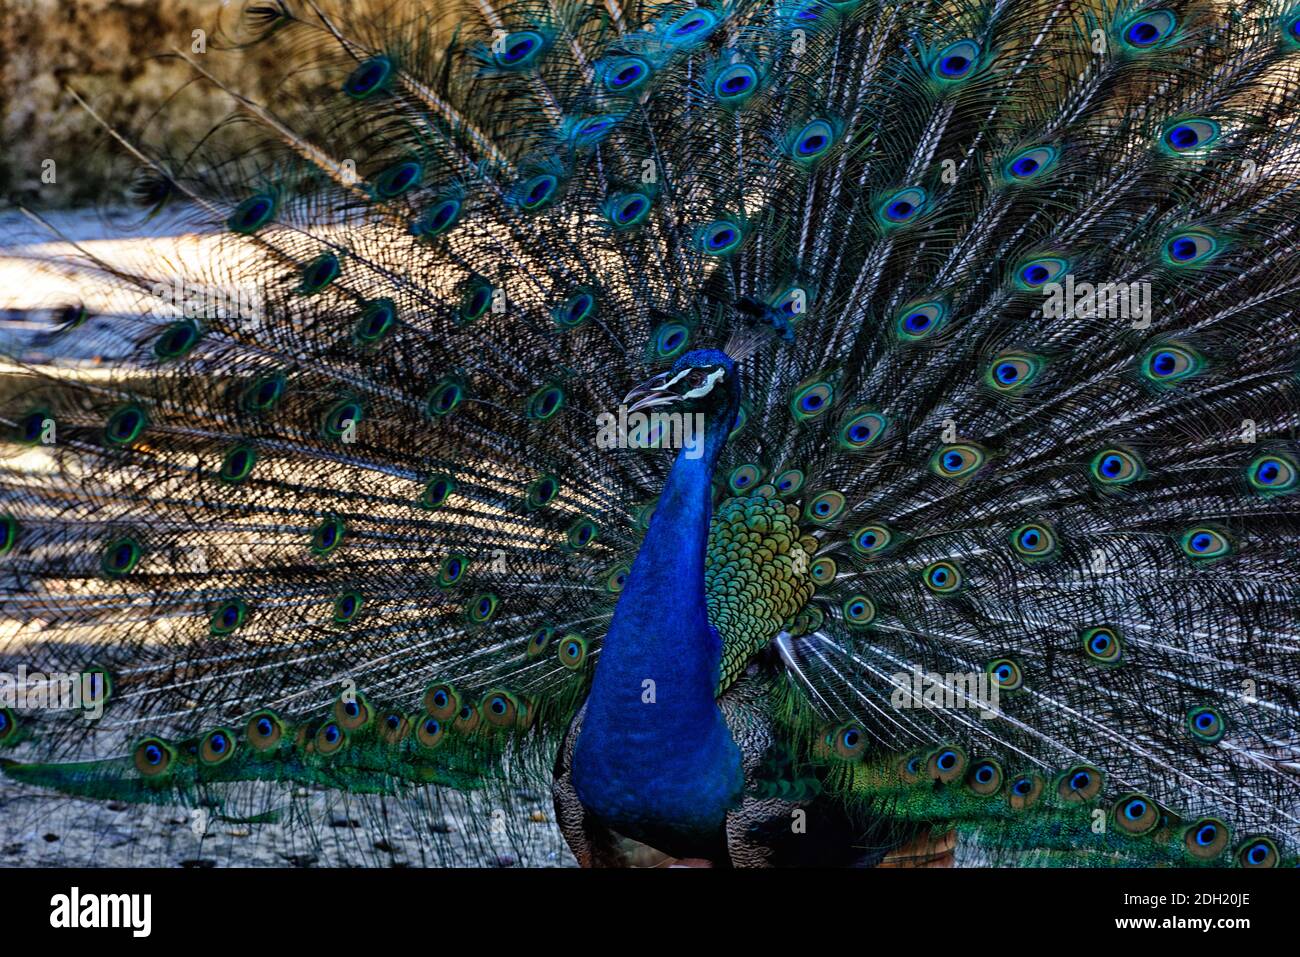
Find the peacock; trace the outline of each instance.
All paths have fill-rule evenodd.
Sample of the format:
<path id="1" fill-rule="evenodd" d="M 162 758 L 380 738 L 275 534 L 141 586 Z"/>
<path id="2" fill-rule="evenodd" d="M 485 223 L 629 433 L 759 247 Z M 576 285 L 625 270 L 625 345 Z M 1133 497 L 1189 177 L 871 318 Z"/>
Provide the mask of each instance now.
<path id="1" fill-rule="evenodd" d="M 550 794 L 562 838 L 581 865 L 860 866 L 965 862 L 1028 866 L 1295 866 L 1300 846 L 1300 9 L 1290 0 L 646 0 L 389 3 L 369 11 L 319 0 L 252 0 L 199 51 L 175 48 L 196 90 L 229 106 L 194 143 L 169 136 L 165 119 L 130 130 L 70 90 L 99 123 L 130 209 L 113 213 L 116 228 L 157 222 L 206 242 L 202 256 L 113 258 L 28 209 L 65 247 L 68 290 L 42 348 L 8 335 L 0 530 L 4 668 L 71 682 L 76 707 L 8 700 L 0 718 L 5 790 L 208 812 L 258 833 L 322 792 L 372 803 L 425 829 L 455 793 L 472 830 L 526 790 Z M 75 290 L 78 275 L 111 286 L 123 313 L 109 324 Z M 282 71 L 246 90 L 251 57 Z"/>

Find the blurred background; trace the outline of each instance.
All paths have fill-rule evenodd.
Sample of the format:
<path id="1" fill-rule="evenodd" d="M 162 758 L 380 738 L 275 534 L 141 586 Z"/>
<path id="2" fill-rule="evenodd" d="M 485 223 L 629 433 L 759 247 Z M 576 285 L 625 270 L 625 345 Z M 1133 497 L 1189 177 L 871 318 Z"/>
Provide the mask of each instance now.
<path id="1" fill-rule="evenodd" d="M 189 83 L 183 102 L 169 105 L 166 125 L 180 141 L 201 134 L 231 108 L 230 100 L 212 87 L 192 84 L 193 71 L 169 52 L 174 46 L 189 51 L 196 28 L 216 40 L 222 27 L 233 28 L 244 3 L 221 0 L 0 0 L 0 196 L 42 209 L 65 208 L 122 197 L 124 186 L 105 150 L 104 137 L 94 120 L 68 97 L 65 88 L 71 85 L 103 114 L 129 130 L 147 125 L 163 104 Z M 273 75 L 267 50 L 252 50 L 250 67 L 238 75 L 245 92 L 259 93 L 258 78 Z M 53 159 L 56 164 L 56 182 L 42 182 L 43 162 Z"/>

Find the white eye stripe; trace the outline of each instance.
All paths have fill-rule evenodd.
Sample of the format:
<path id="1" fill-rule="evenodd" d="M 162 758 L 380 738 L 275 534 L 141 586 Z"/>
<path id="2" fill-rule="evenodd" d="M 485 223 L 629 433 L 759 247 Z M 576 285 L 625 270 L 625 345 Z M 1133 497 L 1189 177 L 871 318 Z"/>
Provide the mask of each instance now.
<path id="1" fill-rule="evenodd" d="M 702 385 L 683 394 L 684 399 L 699 397 L 706 395 L 712 390 L 717 381 L 721 379 L 725 374 L 725 370 L 720 368 L 710 373 L 705 381 Z"/>
<path id="2" fill-rule="evenodd" d="M 687 376 L 691 374 L 694 370 L 690 368 L 686 368 L 666 380 L 658 387 L 665 389 L 677 383 Z M 664 373 L 665 377 L 670 373 Z"/>

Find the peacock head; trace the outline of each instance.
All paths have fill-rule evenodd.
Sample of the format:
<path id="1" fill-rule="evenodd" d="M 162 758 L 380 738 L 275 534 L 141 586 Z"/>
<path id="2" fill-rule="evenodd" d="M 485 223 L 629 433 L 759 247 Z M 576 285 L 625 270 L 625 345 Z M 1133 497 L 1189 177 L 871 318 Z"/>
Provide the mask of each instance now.
<path id="1" fill-rule="evenodd" d="M 634 388 L 623 401 L 629 412 L 672 406 L 661 411 L 703 413 L 710 418 L 728 416 L 734 419 L 740 400 L 740 388 L 736 366 L 730 357 L 720 350 L 702 349 L 683 354 L 669 370 L 656 375 Z"/>

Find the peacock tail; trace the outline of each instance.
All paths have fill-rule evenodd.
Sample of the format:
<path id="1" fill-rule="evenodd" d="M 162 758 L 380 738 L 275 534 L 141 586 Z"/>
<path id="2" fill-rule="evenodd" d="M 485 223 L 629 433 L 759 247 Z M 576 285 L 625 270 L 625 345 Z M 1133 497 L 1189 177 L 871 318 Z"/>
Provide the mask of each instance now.
<path id="1" fill-rule="evenodd" d="M 88 799 L 204 808 L 255 824 L 292 813 L 307 788 L 380 799 L 423 821 L 444 788 L 508 807 L 520 787 L 547 788 L 621 615 L 661 616 L 702 600 L 719 647 L 709 682 L 727 715 L 744 715 L 744 799 L 779 809 L 834 805 L 875 848 L 952 828 L 980 860 L 1012 864 L 1293 865 L 1300 850 L 1300 509 L 1300 6 L 1272 0 L 1226 4 L 1177 0 L 739 0 L 723 3 L 394 3 L 371 17 L 311 0 L 254 0 L 205 55 L 181 51 L 199 87 L 228 93 L 232 112 L 195 144 L 105 126 L 142 220 L 203 234 L 205 255 L 115 261 L 79 243 L 65 264 L 116 289 L 130 322 L 102 325 L 79 303 L 60 312 L 54 358 L 7 339 L 0 550 L 6 670 L 78 675 L 96 722 L 77 711 L 11 707 L 0 712 L 3 771 L 12 781 Z M 652 594 L 621 603 L 674 465 L 691 454 L 690 416 L 638 426 L 623 397 L 648 377 L 687 370 L 703 349 L 723 354 L 740 395 L 712 467 L 701 595 L 673 585 L 678 559 L 661 561 Z M 270 47 L 284 70 L 264 102 L 239 92 L 240 50 Z M 190 308 L 191 290 L 253 290 L 229 309 Z M 99 366 L 57 357 L 59 351 L 112 356 Z"/>

